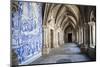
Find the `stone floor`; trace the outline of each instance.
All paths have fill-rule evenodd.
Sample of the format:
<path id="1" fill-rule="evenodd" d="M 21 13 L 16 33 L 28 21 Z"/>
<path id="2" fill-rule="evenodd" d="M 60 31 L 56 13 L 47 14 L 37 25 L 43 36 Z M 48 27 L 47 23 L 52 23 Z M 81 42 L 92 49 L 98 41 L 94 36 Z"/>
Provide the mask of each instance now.
<path id="1" fill-rule="evenodd" d="M 63 63 L 76 62 L 89 61 L 90 60 L 86 55 L 82 54 L 79 47 L 76 47 L 78 46 L 74 43 L 66 43 L 66 44 L 58 48 L 54 48 L 51 50 L 49 55 L 47 56 L 43 56 L 39 58 L 30 64 L 48 64 L 51 63 L 49 64 L 54 63 Z"/>

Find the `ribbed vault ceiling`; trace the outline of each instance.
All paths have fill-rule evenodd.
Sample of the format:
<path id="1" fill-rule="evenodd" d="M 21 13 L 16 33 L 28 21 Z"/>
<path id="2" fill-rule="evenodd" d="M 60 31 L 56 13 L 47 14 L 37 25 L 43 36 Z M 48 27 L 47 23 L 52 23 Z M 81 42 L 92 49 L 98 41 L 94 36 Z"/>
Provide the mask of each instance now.
<path id="1" fill-rule="evenodd" d="M 50 8 L 46 8 L 47 9 L 51 8 L 50 9 L 49 11 L 48 9 L 48 17 L 50 20 L 50 15 L 53 15 L 51 16 L 55 19 L 55 23 L 58 27 L 62 27 L 60 28 L 65 29 L 69 24 L 73 24 L 72 25 L 75 29 L 76 24 L 77 25 L 79 21 L 79 15 L 80 13 L 78 7 L 75 5 L 66 5 L 62 4 L 64 5 L 58 4 L 52 4 L 48 7 Z M 70 22 L 69 23 L 69 21 L 70 21 Z M 46 24 L 46 23 L 45 22 L 45 24 Z"/>

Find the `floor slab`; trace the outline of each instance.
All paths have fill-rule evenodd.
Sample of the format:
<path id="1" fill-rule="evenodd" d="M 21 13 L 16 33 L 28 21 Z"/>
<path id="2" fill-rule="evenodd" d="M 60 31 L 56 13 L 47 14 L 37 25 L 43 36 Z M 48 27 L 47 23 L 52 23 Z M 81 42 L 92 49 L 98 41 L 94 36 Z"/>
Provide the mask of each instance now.
<path id="1" fill-rule="evenodd" d="M 77 47 L 77 44 L 73 43 L 66 43 L 66 44 L 58 48 L 53 48 L 50 52 L 48 56 L 44 57 L 43 56 L 38 59 L 32 63 L 30 64 L 42 64 L 55 63 L 63 63 L 76 62 L 89 61 L 90 60 L 89 57 L 88 57 L 84 54 L 82 54 L 79 47 Z"/>

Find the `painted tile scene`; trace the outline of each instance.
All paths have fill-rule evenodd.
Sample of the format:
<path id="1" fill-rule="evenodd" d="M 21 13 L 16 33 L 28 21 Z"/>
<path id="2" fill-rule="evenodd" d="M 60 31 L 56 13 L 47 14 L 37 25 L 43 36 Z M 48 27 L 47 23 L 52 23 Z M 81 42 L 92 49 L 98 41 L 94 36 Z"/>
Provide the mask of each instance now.
<path id="1" fill-rule="evenodd" d="M 12 1 L 11 4 L 11 61 L 12 65 L 33 65 L 52 64 L 70 63 L 87 62 L 96 61 L 96 6 L 90 5 L 83 5 L 71 4 L 51 3 L 27 1 Z"/>

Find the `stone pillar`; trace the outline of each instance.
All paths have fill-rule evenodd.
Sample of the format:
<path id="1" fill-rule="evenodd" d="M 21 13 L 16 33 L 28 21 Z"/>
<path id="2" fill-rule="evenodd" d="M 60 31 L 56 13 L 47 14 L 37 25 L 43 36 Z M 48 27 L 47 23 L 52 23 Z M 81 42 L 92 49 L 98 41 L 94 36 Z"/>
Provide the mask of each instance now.
<path id="1" fill-rule="evenodd" d="M 61 31 L 60 36 L 60 44 L 63 45 L 64 45 L 65 41 L 64 43 L 64 31 Z"/>
<path id="2" fill-rule="evenodd" d="M 49 32 L 48 34 L 48 29 L 45 25 L 43 28 L 43 39 L 44 37 L 43 42 L 43 49 L 42 47 L 43 51 L 42 54 L 45 55 L 49 54 L 49 50 L 50 52 L 49 47 L 48 36 Z"/>
<path id="3" fill-rule="evenodd" d="M 92 34 L 93 32 L 92 36 L 93 40 L 92 39 L 93 43 L 94 49 L 95 47 L 95 43 L 96 45 L 95 40 L 95 23 L 94 21 L 92 28 Z"/>
<path id="4" fill-rule="evenodd" d="M 82 44 L 83 42 L 83 29 L 81 27 L 79 30 L 79 44 Z"/>
<path id="5" fill-rule="evenodd" d="M 84 35 L 83 34 L 84 32 L 82 31 L 84 31 L 82 27 L 81 29 L 81 37 L 82 37 L 81 39 L 81 43 L 82 45 L 84 41 L 83 40 Z"/>
<path id="6" fill-rule="evenodd" d="M 91 36 L 91 25 L 89 26 L 90 30 L 90 47 L 92 43 Z"/>
<path id="7" fill-rule="evenodd" d="M 83 37 L 84 41 L 83 39 L 83 45 L 86 50 L 88 47 L 88 42 L 87 44 L 88 38 L 87 33 L 88 35 L 87 28 L 88 30 L 87 26 L 87 22 L 86 24 L 85 22 L 83 30 L 84 32 L 82 33 L 84 33 Z"/>
<path id="8" fill-rule="evenodd" d="M 79 34 L 77 30 L 77 44 L 79 41 Z"/>
<path id="9" fill-rule="evenodd" d="M 55 49 L 56 48 L 59 47 L 58 42 L 58 32 L 55 28 L 54 33 L 54 39 L 53 37 L 54 41 L 53 42 L 55 43 L 53 44 Z"/>
<path id="10" fill-rule="evenodd" d="M 80 36 L 81 38 L 80 33 L 80 28 L 78 31 L 78 42 L 80 46 Z"/>
<path id="11" fill-rule="evenodd" d="M 78 30 L 76 33 L 76 41 L 78 44 Z"/>
<path id="12" fill-rule="evenodd" d="M 95 22 L 89 22 L 88 25 L 89 23 L 90 31 L 90 46 L 91 48 L 95 48 L 95 29 L 94 31 L 95 27 Z"/>

